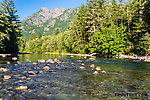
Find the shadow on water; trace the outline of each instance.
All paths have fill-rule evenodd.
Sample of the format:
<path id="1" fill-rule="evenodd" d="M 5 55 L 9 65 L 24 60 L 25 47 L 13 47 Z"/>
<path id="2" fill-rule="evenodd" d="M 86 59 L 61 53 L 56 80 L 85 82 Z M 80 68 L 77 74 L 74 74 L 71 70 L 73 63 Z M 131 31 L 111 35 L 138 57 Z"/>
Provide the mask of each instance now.
<path id="1" fill-rule="evenodd" d="M 120 59 L 101 59 L 101 58 L 94 60 L 90 60 L 81 56 L 56 55 L 48 54 L 19 54 L 18 61 L 22 63 L 17 65 L 17 61 L 13 61 L 11 57 L 5 58 L 0 58 L 0 66 L 10 70 L 6 72 L 0 72 L 0 98 L 13 99 L 41 99 L 46 100 L 44 99 L 70 100 L 87 99 L 85 100 L 98 99 L 105 99 L 109 100 L 114 99 L 118 99 L 122 98 L 122 100 L 131 99 L 149 99 L 148 96 L 127 96 L 119 97 L 115 96 L 115 92 L 128 93 L 132 92 L 135 93 L 149 93 L 150 89 L 150 63 L 142 62 L 136 60 Z M 66 62 L 63 64 L 59 64 L 55 63 L 47 65 L 42 63 L 38 63 L 38 65 L 31 64 L 39 59 L 52 59 L 56 58 L 59 59 L 62 62 Z M 96 70 L 89 67 L 93 63 L 96 67 L 100 66 L 102 70 L 107 71 L 104 73 L 92 74 Z M 24 91 L 18 91 L 14 89 L 19 86 L 28 86 L 28 89 Z M 49 66 L 52 71 L 44 71 L 42 68 L 45 66 Z M 14 75 L 18 75 L 25 76 L 26 79 L 22 79 L 14 77 Z M 4 75 L 10 75 L 11 79 L 7 80 L 3 80 Z M 35 71 L 39 74 L 32 75 L 28 74 L 28 71 Z M 11 62 L 11 64 L 6 64 L 7 61 Z M 86 68 L 82 69 L 80 68 L 81 66 Z M 28 77 L 32 80 L 27 80 Z"/>

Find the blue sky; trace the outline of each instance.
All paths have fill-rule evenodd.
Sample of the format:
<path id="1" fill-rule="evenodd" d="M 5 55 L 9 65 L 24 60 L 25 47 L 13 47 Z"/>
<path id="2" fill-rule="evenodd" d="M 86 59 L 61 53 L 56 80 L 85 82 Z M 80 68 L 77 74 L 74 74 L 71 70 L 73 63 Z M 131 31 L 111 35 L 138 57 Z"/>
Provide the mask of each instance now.
<path id="1" fill-rule="evenodd" d="M 15 6 L 18 12 L 17 11 L 17 16 L 18 14 L 21 20 L 27 17 L 33 13 L 39 11 L 41 7 L 47 7 L 49 9 L 54 9 L 56 7 L 65 8 L 63 9 L 74 8 L 79 7 L 83 4 L 86 4 L 87 0 L 13 0 L 15 4 Z M 0 0 L 1 3 L 3 0 Z"/>

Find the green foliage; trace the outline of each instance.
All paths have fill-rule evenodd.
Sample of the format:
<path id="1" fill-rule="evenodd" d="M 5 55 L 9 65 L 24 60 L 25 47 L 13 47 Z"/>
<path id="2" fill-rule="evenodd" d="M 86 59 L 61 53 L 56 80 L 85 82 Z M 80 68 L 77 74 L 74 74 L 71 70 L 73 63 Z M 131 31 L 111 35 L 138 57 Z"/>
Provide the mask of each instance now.
<path id="1" fill-rule="evenodd" d="M 32 33 L 30 37 L 30 40 L 32 40 L 36 38 L 36 37 L 35 33 Z"/>
<path id="2" fill-rule="evenodd" d="M 20 21 L 18 20 L 18 16 L 14 14 L 18 11 L 15 10 L 14 4 L 12 0 L 4 0 L 4 1 L 0 3 L 0 23 L 1 21 L 0 26 L 0 52 L 3 53 L 7 53 L 18 52 L 17 37 L 21 36 L 20 35 L 20 28 L 19 30 L 20 25 Z"/>
<path id="3" fill-rule="evenodd" d="M 56 28 L 53 34 L 54 35 L 56 35 L 61 32 L 58 30 L 60 29 Z"/>
<path id="4" fill-rule="evenodd" d="M 40 32 L 39 32 L 37 36 L 38 39 L 39 37 L 39 40 L 42 36 Z"/>
<path id="5" fill-rule="evenodd" d="M 33 31 L 33 27 L 35 30 L 36 36 L 39 31 L 41 32 L 41 33 L 46 35 L 54 33 L 54 35 L 48 36 L 43 36 L 40 38 L 33 36 L 30 40 L 25 43 L 25 49 L 23 50 L 30 52 L 56 52 L 85 53 L 96 53 L 109 55 L 113 55 L 122 53 L 127 54 L 148 55 L 150 52 L 150 39 L 149 8 L 149 1 L 143 0 L 124 1 L 120 0 L 119 3 L 115 0 L 111 1 L 95 0 L 88 0 L 88 4 L 86 6 L 82 5 L 79 9 L 78 13 L 76 15 L 70 25 L 66 24 L 72 20 L 71 18 L 64 21 L 60 21 L 60 17 L 65 15 L 62 15 L 55 19 L 56 23 L 55 23 L 54 27 L 49 27 L 49 31 L 45 32 L 43 32 L 44 28 L 38 27 L 37 29 L 37 25 L 28 26 L 24 26 L 24 30 L 28 32 L 29 31 Z M 46 21 L 48 22 L 42 23 L 43 27 L 46 27 L 49 22 L 50 21 Z M 58 30 L 54 30 L 58 28 L 60 29 Z M 67 10 L 64 12 L 67 13 Z"/>
<path id="6" fill-rule="evenodd" d="M 125 50 L 126 41 L 126 37 L 121 28 L 114 25 L 115 26 L 105 27 L 101 28 L 101 30 L 95 33 L 93 38 L 93 42 L 95 50 L 95 51 L 100 53 L 101 54 L 106 54 L 110 55 L 109 54 L 111 55 L 123 53 L 124 48 Z"/>

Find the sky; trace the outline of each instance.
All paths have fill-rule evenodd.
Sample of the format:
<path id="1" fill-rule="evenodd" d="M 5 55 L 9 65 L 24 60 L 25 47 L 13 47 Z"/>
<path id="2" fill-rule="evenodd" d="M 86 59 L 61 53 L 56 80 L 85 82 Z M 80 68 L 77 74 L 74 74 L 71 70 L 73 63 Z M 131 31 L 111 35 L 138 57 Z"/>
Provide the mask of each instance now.
<path id="1" fill-rule="evenodd" d="M 16 14 L 20 17 L 20 20 L 22 20 L 32 14 L 40 10 L 41 7 L 47 7 L 49 9 L 54 9 L 56 7 L 65 8 L 63 9 L 74 8 L 79 7 L 83 4 L 84 5 L 86 5 L 87 1 L 88 0 L 13 0 L 15 5 L 15 10 L 16 8 L 17 12 Z M 1 3 L 3 0 L 0 0 Z"/>

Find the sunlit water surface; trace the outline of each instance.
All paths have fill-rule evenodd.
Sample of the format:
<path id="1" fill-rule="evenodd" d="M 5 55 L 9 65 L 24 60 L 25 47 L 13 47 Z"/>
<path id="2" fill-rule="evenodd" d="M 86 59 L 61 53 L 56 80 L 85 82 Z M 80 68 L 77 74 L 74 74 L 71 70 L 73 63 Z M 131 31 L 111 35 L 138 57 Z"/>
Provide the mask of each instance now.
<path id="1" fill-rule="evenodd" d="M 32 99 L 38 99 L 43 100 L 47 99 L 49 100 L 53 99 L 60 100 L 91 100 L 95 99 L 97 100 L 101 99 L 112 100 L 117 100 L 123 98 L 120 100 L 137 99 L 146 100 L 150 99 L 148 96 L 115 96 L 115 93 L 121 92 L 130 93 L 130 92 L 137 93 L 145 93 L 149 95 L 150 87 L 150 63 L 138 61 L 139 60 L 117 59 L 102 59 L 90 60 L 81 56 L 73 56 L 73 57 L 65 55 L 38 54 L 19 54 L 18 61 L 22 62 L 16 65 L 17 61 L 11 61 L 12 57 L 8 57 L 4 58 L 0 57 L 0 67 L 7 68 L 10 70 L 6 72 L 0 72 L 0 98 L 11 100 L 12 99 L 23 99 L 27 100 Z M 43 60 L 51 59 L 55 58 L 59 59 L 62 62 L 66 63 L 62 64 L 53 63 L 55 64 L 46 65 L 39 62 L 38 65 L 33 65 L 33 62 L 37 62 L 38 59 L 45 59 Z M 104 74 L 99 72 L 99 73 L 95 75 L 92 73 L 96 70 L 89 67 L 92 63 L 96 66 L 100 66 L 102 70 L 107 72 Z M 16 90 L 14 89 L 19 86 L 27 86 L 29 89 L 22 91 Z M 21 75 L 27 78 L 31 78 L 31 80 L 23 79 L 18 78 L 13 75 Z M 45 71 L 42 69 L 44 66 L 48 66 L 52 69 L 49 71 Z M 9 75 L 12 77 L 8 80 L 4 80 L 3 77 L 5 75 Z M 37 71 L 38 73 L 34 75 L 28 74 L 28 71 Z M 6 64 L 7 60 L 11 62 L 11 64 Z M 80 69 L 81 66 L 85 67 L 85 69 Z M 20 79 L 22 82 L 19 83 Z"/>

